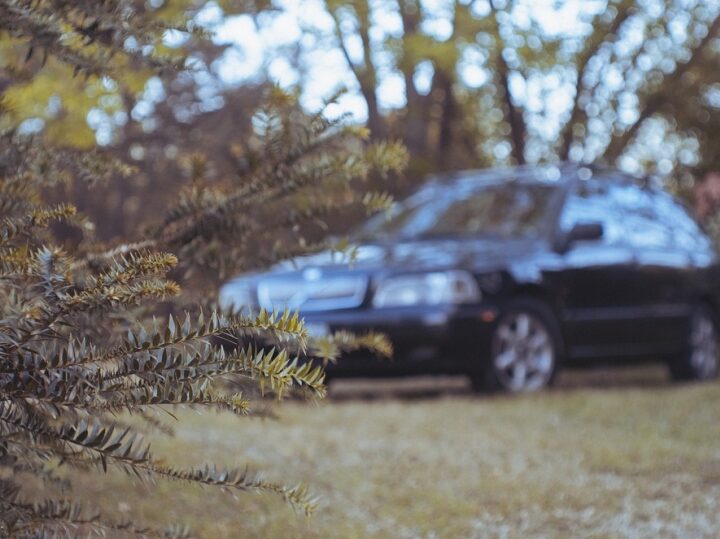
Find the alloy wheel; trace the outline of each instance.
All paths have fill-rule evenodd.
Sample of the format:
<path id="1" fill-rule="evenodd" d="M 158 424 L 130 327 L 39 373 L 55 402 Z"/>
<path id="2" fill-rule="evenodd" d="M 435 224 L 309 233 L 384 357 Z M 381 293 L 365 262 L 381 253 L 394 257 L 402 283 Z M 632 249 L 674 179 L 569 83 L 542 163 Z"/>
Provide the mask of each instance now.
<path id="1" fill-rule="evenodd" d="M 548 384 L 552 376 L 556 360 L 556 351 L 550 331 L 539 317 L 529 312 L 509 313 L 501 319 L 494 334 L 492 353 L 493 366 L 499 382 L 507 389 L 514 392 L 534 391 L 542 388 Z"/>
<path id="2" fill-rule="evenodd" d="M 690 363 L 698 379 L 705 379 L 710 378 L 717 373 L 718 363 L 718 355 L 720 351 L 718 344 L 718 335 L 714 321 L 705 313 L 700 313 L 693 317 L 691 324 L 690 339 Z"/>

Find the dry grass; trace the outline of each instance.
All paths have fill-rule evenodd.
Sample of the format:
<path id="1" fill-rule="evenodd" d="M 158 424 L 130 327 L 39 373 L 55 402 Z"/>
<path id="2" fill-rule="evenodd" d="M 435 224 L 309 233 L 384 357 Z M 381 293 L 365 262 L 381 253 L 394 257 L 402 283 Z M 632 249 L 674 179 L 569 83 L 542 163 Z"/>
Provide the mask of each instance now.
<path id="1" fill-rule="evenodd" d="M 269 470 L 268 477 L 309 482 L 324 501 L 319 512 L 309 520 L 294 513 L 272 496 L 243 495 L 237 502 L 222 492 L 160 484 L 156 489 L 126 487 L 128 479 L 111 476 L 108 482 L 83 483 L 85 493 L 111 510 L 129 513 L 139 520 L 156 523 L 180 520 L 188 523 L 204 537 L 312 538 L 559 537 L 716 537 L 720 531 L 720 384 L 672 386 L 658 369 L 575 374 L 562 377 L 556 390 L 525 397 L 478 397 L 469 392 L 464 380 L 438 380 L 343 382 L 332 388 L 331 399 L 316 407 L 293 401 L 279 405 L 280 421 L 240 420 L 230 416 L 182 412 L 176 438 L 155 443 L 156 454 L 168 454 L 175 463 L 198 464 L 208 460 Z"/>

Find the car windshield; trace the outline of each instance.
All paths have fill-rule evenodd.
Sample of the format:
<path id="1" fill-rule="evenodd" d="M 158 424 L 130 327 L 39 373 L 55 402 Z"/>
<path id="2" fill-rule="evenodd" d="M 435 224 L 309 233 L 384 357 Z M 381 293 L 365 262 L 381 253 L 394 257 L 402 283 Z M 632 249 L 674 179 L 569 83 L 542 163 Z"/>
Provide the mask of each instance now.
<path id="1" fill-rule="evenodd" d="M 547 184 L 511 182 L 503 184 L 490 184 L 467 181 L 456 184 L 435 184 L 422 189 L 404 202 L 397 204 L 389 215 L 379 215 L 368 222 L 359 232 L 360 239 L 404 238 L 420 238 L 462 235 L 487 236 L 506 238 L 521 237 L 531 238 L 540 236 L 550 208 L 555 187 Z"/>

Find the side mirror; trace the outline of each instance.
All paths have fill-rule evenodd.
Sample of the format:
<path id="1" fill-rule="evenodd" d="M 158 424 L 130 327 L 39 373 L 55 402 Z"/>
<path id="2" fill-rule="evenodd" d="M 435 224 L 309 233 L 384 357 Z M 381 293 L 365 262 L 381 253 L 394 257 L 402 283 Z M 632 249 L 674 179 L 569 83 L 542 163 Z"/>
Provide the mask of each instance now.
<path id="1" fill-rule="evenodd" d="M 585 241 L 598 240 L 603 237 L 603 225 L 598 222 L 588 222 L 584 223 L 578 223 L 573 226 L 568 235 L 568 239 L 570 243 L 577 241 Z"/>
<path id="2" fill-rule="evenodd" d="M 604 231 L 602 223 L 596 222 L 581 222 L 574 225 L 571 230 L 562 235 L 558 244 L 558 250 L 561 252 L 566 252 L 572 244 L 578 241 L 590 241 L 602 239 Z"/>

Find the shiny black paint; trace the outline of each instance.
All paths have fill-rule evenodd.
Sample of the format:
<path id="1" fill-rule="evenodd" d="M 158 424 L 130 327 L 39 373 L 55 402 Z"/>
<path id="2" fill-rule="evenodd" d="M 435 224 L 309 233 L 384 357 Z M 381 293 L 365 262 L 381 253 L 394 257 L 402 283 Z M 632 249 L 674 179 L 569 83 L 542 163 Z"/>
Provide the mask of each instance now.
<path id="1" fill-rule="evenodd" d="M 319 267 L 325 275 L 352 271 L 368 274 L 372 282 L 362 306 L 352 309 L 304 313 L 306 321 L 327 323 L 331 328 L 358 331 L 372 329 L 388 333 L 397 350 L 394 361 L 348 357 L 329 369 L 335 375 L 446 373 L 475 372 L 489 356 L 489 340 L 495 318 L 514 297 L 531 296 L 545 301 L 555 313 L 561 328 L 566 364 L 582 364 L 595 358 L 660 358 L 682 352 L 686 344 L 688 317 L 696 304 L 703 302 L 717 309 L 720 298 L 717 282 L 720 275 L 717 254 L 707 238 L 681 245 L 645 242 L 641 225 L 629 235 L 621 229 L 636 210 L 624 200 L 659 192 L 619 173 L 596 171 L 591 179 L 579 178 L 588 172 L 565 168 L 555 188 L 557 192 L 554 210 L 541 238 L 496 240 L 484 238 L 409 239 L 368 243 L 360 248 L 358 262 L 350 269 L 317 256 L 294 261 L 301 269 L 286 270 L 279 267 L 276 272 L 299 271 L 308 266 Z M 466 269 L 476 277 L 484 295 L 479 305 L 377 309 L 370 306 L 375 285 L 390 275 L 445 269 Z M 583 224 L 593 224 L 593 213 L 606 220 L 603 238 L 568 241 L 570 223 L 562 222 L 577 203 Z M 621 196 L 618 203 L 602 199 L 614 185 Z M 447 189 L 453 189 L 453 178 L 445 180 Z M 497 181 L 508 181 L 500 175 Z"/>

